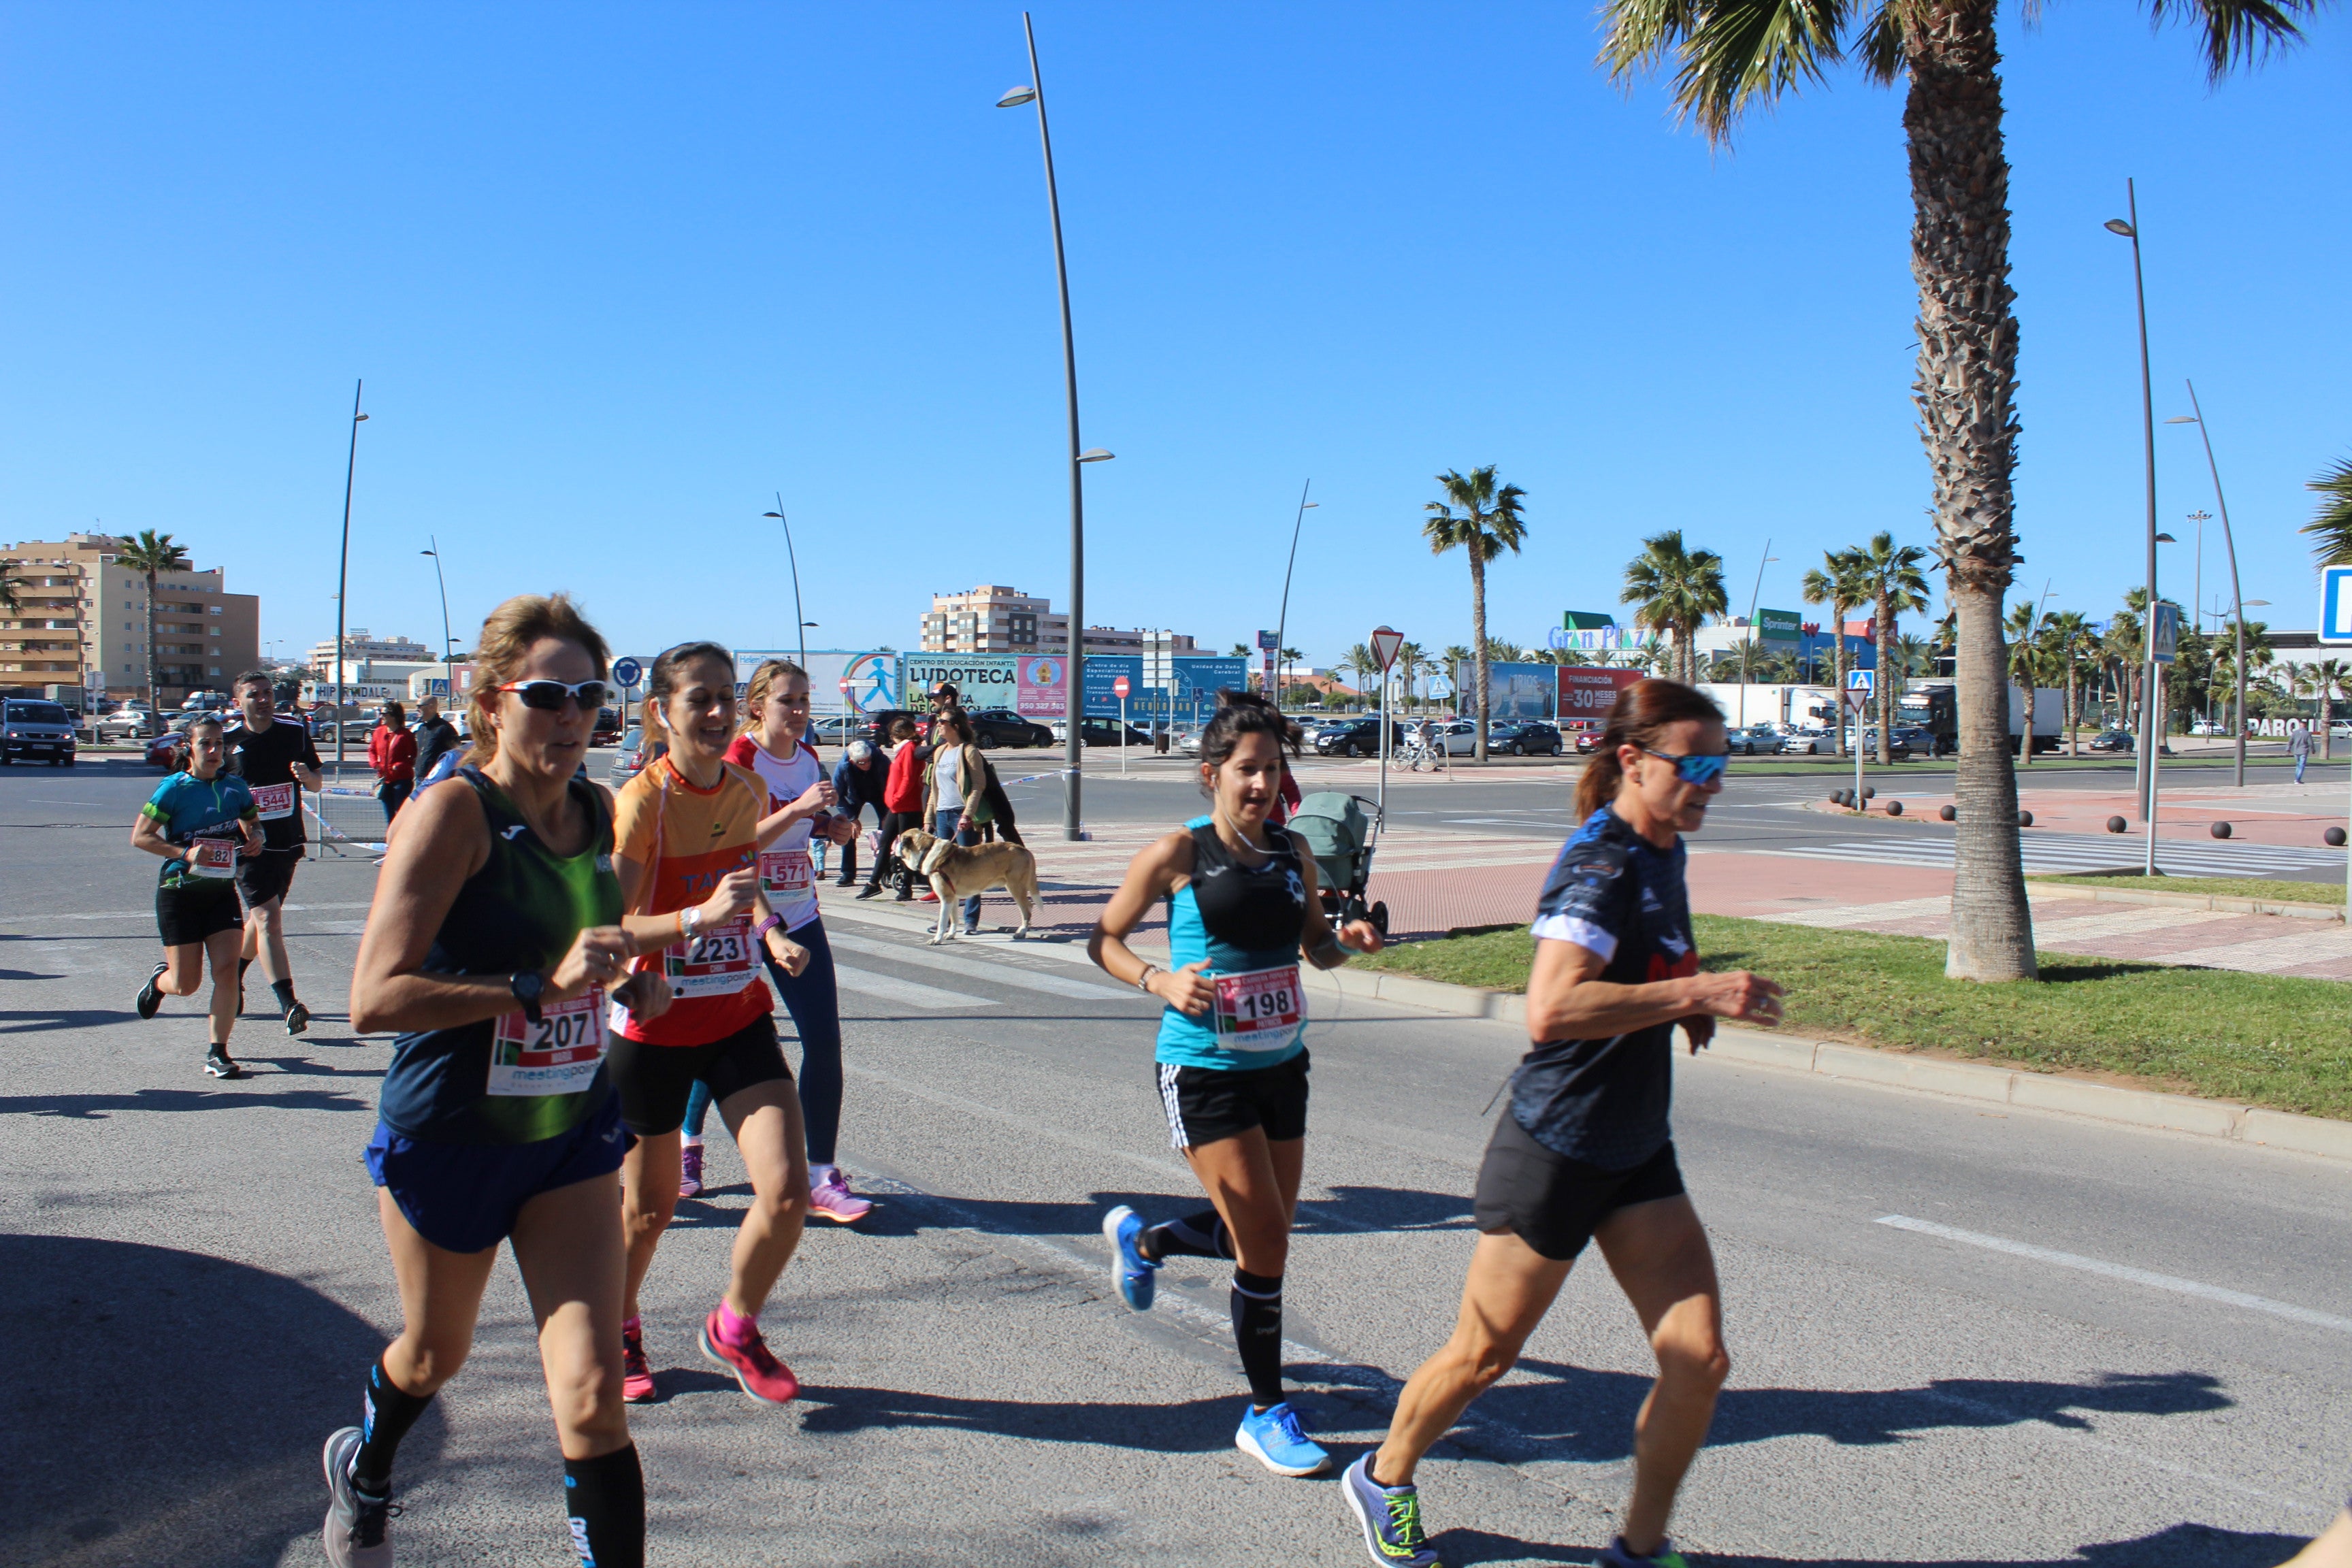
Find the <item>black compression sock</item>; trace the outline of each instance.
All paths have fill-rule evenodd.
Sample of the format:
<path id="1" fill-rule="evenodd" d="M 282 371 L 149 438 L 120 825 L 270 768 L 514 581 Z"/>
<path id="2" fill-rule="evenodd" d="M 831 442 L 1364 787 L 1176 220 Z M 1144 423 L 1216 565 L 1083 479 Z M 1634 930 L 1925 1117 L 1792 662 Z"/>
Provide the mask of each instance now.
<path id="1" fill-rule="evenodd" d="M 380 1360 L 370 1368 L 363 1393 L 362 1444 L 353 1458 L 352 1475 L 354 1483 L 372 1494 L 382 1496 L 388 1487 L 394 1458 L 400 1441 L 431 1402 L 433 1395 L 415 1396 L 401 1390 L 392 1383 Z"/>
<path id="2" fill-rule="evenodd" d="M 583 1568 L 645 1568 L 645 1504 L 643 1478 L 637 1452 L 633 1444 L 595 1458 L 564 1461 L 564 1495 L 572 1543 Z"/>
<path id="3" fill-rule="evenodd" d="M 293 984 L 290 979 L 271 982 L 271 989 L 279 1005 L 281 1016 L 291 1009 L 297 1000 Z"/>
<path id="4" fill-rule="evenodd" d="M 1213 1209 L 1148 1228 L 1139 1241 L 1140 1249 L 1148 1259 L 1156 1261 L 1171 1255 L 1221 1258 L 1231 1261 L 1234 1256 L 1231 1237 L 1217 1212 Z"/>
<path id="5" fill-rule="evenodd" d="M 240 958 L 237 970 L 238 981 L 241 987 L 244 984 L 246 974 L 255 962 L 254 958 Z"/>
<path id="6" fill-rule="evenodd" d="M 1234 1273 L 1230 1300 L 1232 1322 L 1239 1355 L 1251 1387 L 1254 1405 L 1262 1409 L 1283 1401 L 1281 1277 L 1263 1277 L 1237 1268 Z"/>

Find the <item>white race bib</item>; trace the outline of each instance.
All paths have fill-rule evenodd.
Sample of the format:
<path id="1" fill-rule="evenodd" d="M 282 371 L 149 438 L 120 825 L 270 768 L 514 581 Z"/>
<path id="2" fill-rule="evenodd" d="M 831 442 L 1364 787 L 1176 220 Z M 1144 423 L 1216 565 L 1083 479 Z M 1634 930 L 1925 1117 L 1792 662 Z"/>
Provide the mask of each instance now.
<path id="1" fill-rule="evenodd" d="M 1303 1025 L 1303 994 L 1298 966 L 1294 964 L 1212 977 L 1214 988 L 1213 1026 L 1219 1047 L 1233 1051 L 1262 1051 L 1281 1049 L 1293 1043 Z"/>
<path id="2" fill-rule="evenodd" d="M 184 861 L 189 873 L 200 878 L 226 879 L 234 876 L 237 847 L 234 841 L 220 839 L 196 839 L 190 844 Z"/>
<path id="3" fill-rule="evenodd" d="M 486 1092 L 493 1096 L 542 1096 L 576 1093 L 588 1089 L 607 1050 L 608 1040 L 604 1014 L 605 999 L 602 989 L 593 987 L 579 998 L 545 1005 L 536 1025 L 519 1010 L 496 1018 Z"/>
<path id="4" fill-rule="evenodd" d="M 277 820 L 292 816 L 296 808 L 296 784 L 289 783 L 251 787 L 261 820 Z"/>
<path id="5" fill-rule="evenodd" d="M 813 894 L 814 872 L 812 856 L 804 849 L 763 851 L 760 856 L 758 864 L 761 888 L 772 898 L 783 898 L 798 901 Z"/>
<path id="6" fill-rule="evenodd" d="M 743 990 L 755 980 L 759 963 L 749 915 L 742 915 L 670 946 L 664 953 L 665 973 L 675 996 L 681 998 L 732 995 Z"/>

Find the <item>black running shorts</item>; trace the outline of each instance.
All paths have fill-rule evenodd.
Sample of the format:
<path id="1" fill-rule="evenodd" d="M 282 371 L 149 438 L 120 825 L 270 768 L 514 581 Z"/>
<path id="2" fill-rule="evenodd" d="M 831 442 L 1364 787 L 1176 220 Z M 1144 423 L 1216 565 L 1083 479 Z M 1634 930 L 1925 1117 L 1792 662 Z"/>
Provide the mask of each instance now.
<path id="1" fill-rule="evenodd" d="M 1269 1068 L 1238 1071 L 1155 1062 L 1156 1081 L 1169 1125 L 1172 1147 L 1181 1150 L 1202 1146 L 1260 1127 L 1269 1142 L 1295 1141 L 1305 1137 L 1308 1092 L 1308 1054 L 1304 1048 L 1294 1057 Z"/>
<path id="2" fill-rule="evenodd" d="M 778 1079 L 789 1083 L 793 1077 L 782 1057 L 772 1015 L 763 1013 L 740 1030 L 713 1043 L 698 1046 L 663 1046 L 614 1037 L 606 1064 L 619 1094 L 622 1121 L 631 1133 L 643 1138 L 673 1132 L 681 1128 L 692 1083 L 698 1079 L 708 1085 L 714 1102 L 720 1104 L 741 1089 Z"/>
<path id="3" fill-rule="evenodd" d="M 1499 1118 L 1482 1163 L 1474 1194 L 1474 1221 L 1480 1233 L 1513 1232 L 1540 1255 L 1555 1261 L 1573 1261 L 1602 1221 L 1621 1208 L 1681 1194 L 1685 1191 L 1671 1142 L 1640 1165 L 1616 1173 L 1558 1154 L 1528 1133 L 1507 1109 Z"/>
<path id="4" fill-rule="evenodd" d="M 244 914 L 232 886 L 226 880 L 209 880 L 174 887 L 159 885 L 156 897 L 157 923 L 162 943 L 167 947 L 204 943 L 213 933 L 241 929 Z"/>
<path id="5" fill-rule="evenodd" d="M 248 911 L 274 899 L 283 899 L 303 858 L 301 849 L 278 850 L 266 848 L 257 856 L 239 858 L 236 870 L 236 885 Z"/>

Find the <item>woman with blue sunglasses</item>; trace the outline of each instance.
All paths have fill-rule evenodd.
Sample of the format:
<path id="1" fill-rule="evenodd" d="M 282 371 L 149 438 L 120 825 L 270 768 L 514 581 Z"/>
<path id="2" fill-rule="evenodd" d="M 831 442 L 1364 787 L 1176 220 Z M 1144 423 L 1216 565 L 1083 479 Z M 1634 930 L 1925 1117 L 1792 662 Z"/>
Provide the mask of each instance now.
<path id="1" fill-rule="evenodd" d="M 1691 929 L 1681 835 L 1697 830 L 1722 784 L 1727 741 L 1720 709 L 1689 686 L 1648 679 L 1621 694 L 1577 788 L 1580 825 L 1557 857 L 1538 901 L 1526 1012 L 1532 1047 L 1515 1075 L 1477 1179 L 1473 1215 L 1479 1232 L 1454 1335 L 1405 1384 L 1385 1443 L 1348 1468 L 1342 1489 L 1375 1562 L 1399 1568 L 1432 1568 L 1442 1561 L 1427 1544 L 1412 1480 L 1417 1461 L 1515 1362 L 1589 1241 L 1596 1241 L 1652 1342 L 1661 1373 L 1635 1421 L 1633 1487 L 1622 1533 L 1598 1559 L 1601 1568 L 1684 1568 L 1664 1531 L 1675 1493 L 1706 1432 L 1729 1362 L 1722 1343 L 1718 1287 L 1708 1239 L 1682 1184 L 1668 1125 L 1673 1029 L 1679 1024 L 1695 1051 L 1712 1037 L 1717 1017 L 1777 1024 L 1782 988 L 1750 973 L 1701 973 Z"/>

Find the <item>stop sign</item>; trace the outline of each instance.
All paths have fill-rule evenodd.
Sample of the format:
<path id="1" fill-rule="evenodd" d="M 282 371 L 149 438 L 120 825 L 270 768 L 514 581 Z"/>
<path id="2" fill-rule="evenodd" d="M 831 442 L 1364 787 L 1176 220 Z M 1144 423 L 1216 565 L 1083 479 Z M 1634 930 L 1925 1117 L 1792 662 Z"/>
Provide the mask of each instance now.
<path id="1" fill-rule="evenodd" d="M 1129 696 L 1131 689 L 1129 679 L 1123 675 L 1114 679 L 1113 689 L 1115 696 L 1123 700 Z"/>
<path id="2" fill-rule="evenodd" d="M 838 689 L 845 696 L 851 692 L 854 687 L 854 681 L 845 676 L 838 683 Z"/>

